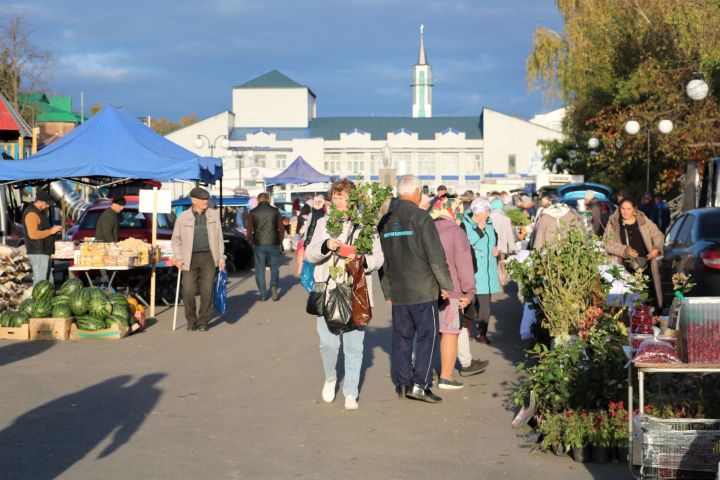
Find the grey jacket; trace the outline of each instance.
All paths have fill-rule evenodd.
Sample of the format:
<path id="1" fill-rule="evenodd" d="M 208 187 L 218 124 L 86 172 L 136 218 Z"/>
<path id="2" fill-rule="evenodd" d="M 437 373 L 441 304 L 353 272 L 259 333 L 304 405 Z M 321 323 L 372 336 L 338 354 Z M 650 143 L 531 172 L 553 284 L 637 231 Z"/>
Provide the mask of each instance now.
<path id="1" fill-rule="evenodd" d="M 182 270 L 189 271 L 192 257 L 192 252 L 194 233 L 194 227 L 195 219 L 191 207 L 180 214 L 175 223 L 172 236 L 172 240 L 173 256 L 175 260 L 182 260 L 183 263 Z M 218 210 L 209 208 L 206 210 L 207 220 L 207 225 L 209 245 L 215 266 L 218 266 L 220 260 L 225 258 L 224 253 L 224 241 L 220 217 Z"/>

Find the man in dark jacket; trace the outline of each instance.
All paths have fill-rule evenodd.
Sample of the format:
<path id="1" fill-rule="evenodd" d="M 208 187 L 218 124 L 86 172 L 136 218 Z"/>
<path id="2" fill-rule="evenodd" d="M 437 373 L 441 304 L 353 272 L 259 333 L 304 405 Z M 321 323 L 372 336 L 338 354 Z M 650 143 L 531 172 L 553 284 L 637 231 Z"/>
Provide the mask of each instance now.
<path id="1" fill-rule="evenodd" d="M 124 197 L 114 197 L 111 204 L 100 216 L 96 224 L 95 240 L 99 242 L 107 242 L 114 243 L 119 241 L 119 213 L 123 210 L 126 203 Z"/>
<path id="2" fill-rule="evenodd" d="M 54 235 L 61 230 L 61 226 L 51 226 L 48 213 L 48 209 L 52 202 L 50 194 L 43 190 L 38 190 L 35 201 L 26 208 L 23 215 L 23 223 L 27 254 L 33 273 L 33 285 L 50 278 L 50 256 L 55 253 Z"/>
<path id="3" fill-rule="evenodd" d="M 398 181 L 398 193 L 400 198 L 393 210 L 382 219 L 378 227 L 385 259 L 381 275 L 381 284 L 385 298 L 392 306 L 392 378 L 399 396 L 433 403 L 443 400 L 429 389 L 432 384 L 432 358 L 438 330 L 438 297 L 447 298 L 453 289 L 452 280 L 438 233 L 428 212 L 418 208 L 422 196 L 419 178 L 413 175 L 405 175 Z M 417 340 L 414 366 L 412 362 L 413 338 Z"/>
<path id="4" fill-rule="evenodd" d="M 268 297 L 266 285 L 265 268 L 268 263 L 271 271 L 270 280 L 270 290 L 273 301 L 278 301 L 278 283 L 281 246 L 285 233 L 282 217 L 278 209 L 270 205 L 268 194 L 263 192 L 257 196 L 258 206 L 249 212 L 246 224 L 247 237 L 254 250 L 254 264 L 256 281 L 259 292 L 259 301 L 266 301 Z"/>

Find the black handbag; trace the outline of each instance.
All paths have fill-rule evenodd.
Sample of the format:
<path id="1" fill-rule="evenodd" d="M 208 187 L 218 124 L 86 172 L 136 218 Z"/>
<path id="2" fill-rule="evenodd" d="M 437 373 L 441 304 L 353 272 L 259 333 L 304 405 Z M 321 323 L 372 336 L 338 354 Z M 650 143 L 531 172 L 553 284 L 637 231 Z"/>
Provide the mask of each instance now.
<path id="1" fill-rule="evenodd" d="M 327 282 L 315 282 L 312 290 L 309 294 L 306 307 L 306 313 L 316 316 L 324 316 L 325 297 L 327 286 Z"/>

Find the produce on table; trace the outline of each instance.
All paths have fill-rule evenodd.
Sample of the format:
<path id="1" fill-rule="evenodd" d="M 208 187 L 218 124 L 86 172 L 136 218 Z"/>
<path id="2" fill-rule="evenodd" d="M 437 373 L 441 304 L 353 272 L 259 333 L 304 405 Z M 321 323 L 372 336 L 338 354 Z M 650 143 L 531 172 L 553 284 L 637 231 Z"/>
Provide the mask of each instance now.
<path id="1" fill-rule="evenodd" d="M 674 364 L 681 363 L 679 356 L 673 346 L 666 342 L 658 340 L 653 338 L 646 340 L 641 343 L 633 360 L 637 363 L 659 363 Z"/>

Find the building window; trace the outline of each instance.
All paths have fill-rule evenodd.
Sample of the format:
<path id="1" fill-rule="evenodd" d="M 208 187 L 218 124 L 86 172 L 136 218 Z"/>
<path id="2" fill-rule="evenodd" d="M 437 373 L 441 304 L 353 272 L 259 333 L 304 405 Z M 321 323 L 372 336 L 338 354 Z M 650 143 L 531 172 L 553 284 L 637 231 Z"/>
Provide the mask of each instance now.
<path id="1" fill-rule="evenodd" d="M 418 171 L 419 175 L 435 175 L 435 156 L 433 153 L 429 153 L 420 153 L 418 163 Z"/>
<path id="2" fill-rule="evenodd" d="M 411 153 L 404 152 L 402 153 L 394 153 L 392 156 L 393 167 L 398 175 L 402 175 L 412 173 Z"/>
<path id="3" fill-rule="evenodd" d="M 287 156 L 283 154 L 284 155 L 276 155 L 275 158 L 275 162 L 276 168 L 281 169 L 285 169 L 287 166 Z"/>
<path id="4" fill-rule="evenodd" d="M 441 155 L 441 167 L 443 174 L 450 175 L 459 175 L 459 153 L 455 152 L 442 152 Z"/>
<path id="5" fill-rule="evenodd" d="M 363 174 L 365 169 L 364 153 L 348 153 L 348 165 L 347 172 L 350 174 Z"/>
<path id="6" fill-rule="evenodd" d="M 261 167 L 266 167 L 267 165 L 266 159 L 266 155 L 262 154 L 264 155 L 255 155 L 255 160 L 256 166 Z"/>
<path id="7" fill-rule="evenodd" d="M 382 166 L 383 156 L 379 153 L 373 153 L 370 155 L 369 170 L 368 175 L 377 175 L 379 171 L 380 166 Z"/>
<path id="8" fill-rule="evenodd" d="M 515 174 L 516 172 L 516 156 L 515 154 L 512 154 L 508 155 L 508 173 L 511 174 Z"/>
<path id="9" fill-rule="evenodd" d="M 324 172 L 330 174 L 335 174 L 339 175 L 341 170 L 340 165 L 340 154 L 326 154 L 324 161 Z"/>
<path id="10" fill-rule="evenodd" d="M 256 187 L 257 185 L 257 181 L 255 180 L 243 180 L 243 183 L 244 187 Z"/>
<path id="11" fill-rule="evenodd" d="M 470 153 L 467 157 L 466 166 L 466 174 L 474 175 L 483 174 L 483 154 L 479 153 L 474 154 Z"/>

